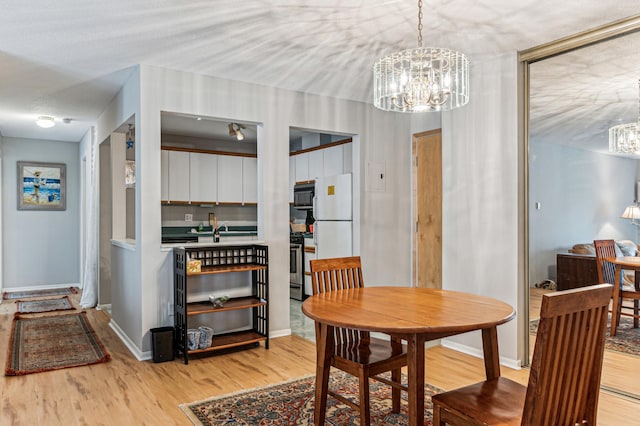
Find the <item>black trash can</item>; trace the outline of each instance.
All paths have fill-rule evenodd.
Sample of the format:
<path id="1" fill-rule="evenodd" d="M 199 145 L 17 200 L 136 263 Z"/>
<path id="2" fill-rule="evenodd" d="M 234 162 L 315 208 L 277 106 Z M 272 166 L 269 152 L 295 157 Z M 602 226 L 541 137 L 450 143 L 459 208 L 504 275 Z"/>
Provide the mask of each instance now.
<path id="1" fill-rule="evenodd" d="M 152 337 L 152 347 L 153 361 L 156 363 L 170 361 L 174 359 L 174 327 L 169 326 L 165 327 L 151 328 L 150 330 Z"/>

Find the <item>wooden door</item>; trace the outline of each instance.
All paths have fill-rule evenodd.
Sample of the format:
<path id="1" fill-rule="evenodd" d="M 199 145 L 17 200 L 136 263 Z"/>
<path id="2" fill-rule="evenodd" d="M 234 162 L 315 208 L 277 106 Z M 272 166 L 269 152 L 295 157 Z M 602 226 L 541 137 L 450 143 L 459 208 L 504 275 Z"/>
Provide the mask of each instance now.
<path id="1" fill-rule="evenodd" d="M 414 245 L 414 281 L 418 287 L 431 288 L 442 288 L 442 152 L 441 129 L 421 133 L 413 135 L 413 149 L 414 211 L 415 224 Z"/>

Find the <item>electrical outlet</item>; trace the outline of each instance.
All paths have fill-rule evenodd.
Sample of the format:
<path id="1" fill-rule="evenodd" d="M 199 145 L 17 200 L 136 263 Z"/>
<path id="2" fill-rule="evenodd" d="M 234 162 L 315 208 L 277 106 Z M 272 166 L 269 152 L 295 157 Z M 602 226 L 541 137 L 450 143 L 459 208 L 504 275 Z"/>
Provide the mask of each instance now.
<path id="1" fill-rule="evenodd" d="M 190 222 L 193 221 L 193 215 L 191 214 L 185 214 L 185 220 L 186 222 Z"/>

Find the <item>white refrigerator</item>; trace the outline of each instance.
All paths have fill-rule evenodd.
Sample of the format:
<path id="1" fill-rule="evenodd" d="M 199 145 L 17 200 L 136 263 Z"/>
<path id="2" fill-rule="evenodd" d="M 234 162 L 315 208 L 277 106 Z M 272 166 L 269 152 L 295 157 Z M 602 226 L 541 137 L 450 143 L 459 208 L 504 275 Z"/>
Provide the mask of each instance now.
<path id="1" fill-rule="evenodd" d="M 352 256 L 353 252 L 352 233 L 352 174 L 343 174 L 332 176 L 317 178 L 315 182 L 315 194 L 313 208 L 314 220 L 314 240 L 317 259 Z"/>

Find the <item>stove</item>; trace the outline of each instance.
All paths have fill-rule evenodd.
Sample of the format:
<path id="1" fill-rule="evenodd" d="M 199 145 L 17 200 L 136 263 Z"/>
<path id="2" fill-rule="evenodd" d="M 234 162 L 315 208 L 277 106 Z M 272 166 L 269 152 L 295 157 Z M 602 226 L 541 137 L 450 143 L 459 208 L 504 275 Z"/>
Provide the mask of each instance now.
<path id="1" fill-rule="evenodd" d="M 304 234 L 300 232 L 290 233 L 290 298 L 302 301 L 304 294 Z"/>

